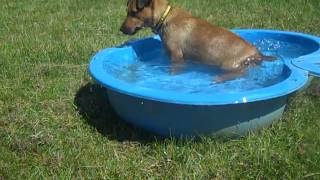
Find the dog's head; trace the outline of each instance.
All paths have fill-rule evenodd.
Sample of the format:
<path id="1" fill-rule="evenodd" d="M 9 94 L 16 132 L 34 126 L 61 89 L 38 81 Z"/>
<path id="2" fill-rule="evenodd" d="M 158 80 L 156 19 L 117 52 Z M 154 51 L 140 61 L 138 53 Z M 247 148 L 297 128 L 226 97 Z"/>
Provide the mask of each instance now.
<path id="1" fill-rule="evenodd" d="M 135 34 L 137 31 L 145 27 L 153 27 L 158 18 L 160 9 L 164 7 L 167 3 L 167 0 L 128 0 L 127 9 L 127 16 L 120 29 L 124 34 L 131 35 Z"/>

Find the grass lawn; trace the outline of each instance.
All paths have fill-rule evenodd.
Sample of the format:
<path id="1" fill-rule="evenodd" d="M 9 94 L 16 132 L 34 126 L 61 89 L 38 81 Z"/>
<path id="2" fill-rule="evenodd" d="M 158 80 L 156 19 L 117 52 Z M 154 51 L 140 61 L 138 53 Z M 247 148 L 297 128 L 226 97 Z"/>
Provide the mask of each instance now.
<path id="1" fill-rule="evenodd" d="M 92 81 L 87 72 L 87 65 L 91 56 L 100 49 L 122 43 L 129 38 L 118 31 L 125 14 L 126 0 L 1 0 L 0 9 L 0 179 L 30 179 L 51 177 L 67 179 L 72 178 L 130 178 L 143 177 L 168 178 L 172 177 L 198 179 L 252 178 L 293 179 L 309 178 L 320 179 L 320 97 L 314 95 L 313 90 L 320 80 L 314 80 L 310 88 L 292 97 L 281 121 L 274 123 L 271 127 L 239 139 L 226 141 L 220 139 L 204 138 L 199 141 L 180 141 L 173 139 L 158 139 L 121 121 L 110 109 L 107 103 L 101 100 L 104 90 Z M 265 28 L 296 31 L 320 35 L 320 0 L 171 0 L 172 4 L 188 9 L 194 14 L 226 28 Z M 150 31 L 146 30 L 139 33 L 135 38 L 149 35 Z"/>

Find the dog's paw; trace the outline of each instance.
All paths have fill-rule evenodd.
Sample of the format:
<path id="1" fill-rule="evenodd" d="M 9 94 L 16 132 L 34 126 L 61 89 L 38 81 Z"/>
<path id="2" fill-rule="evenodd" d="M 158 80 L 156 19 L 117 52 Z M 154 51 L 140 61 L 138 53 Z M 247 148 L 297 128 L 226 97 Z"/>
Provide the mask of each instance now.
<path id="1" fill-rule="evenodd" d="M 173 76 L 178 74 L 178 73 L 177 69 L 173 68 L 171 68 L 170 71 L 170 75 Z"/>
<path id="2" fill-rule="evenodd" d="M 184 65 L 182 64 L 174 64 L 170 69 L 170 75 L 178 75 L 182 73 L 184 68 Z"/>
<path id="3" fill-rule="evenodd" d="M 213 78 L 213 83 L 217 84 L 221 84 L 225 82 L 227 80 L 222 76 L 217 76 Z"/>

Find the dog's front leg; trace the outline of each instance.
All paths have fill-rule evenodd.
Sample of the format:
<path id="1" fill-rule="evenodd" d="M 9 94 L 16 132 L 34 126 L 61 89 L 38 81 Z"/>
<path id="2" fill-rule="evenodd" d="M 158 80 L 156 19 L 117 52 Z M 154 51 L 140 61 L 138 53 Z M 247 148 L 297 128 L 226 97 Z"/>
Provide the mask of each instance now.
<path id="1" fill-rule="evenodd" d="M 172 67 L 171 68 L 171 74 L 173 75 L 177 74 L 182 71 L 182 70 L 184 66 L 184 61 L 182 53 L 178 52 L 179 53 L 173 53 L 171 56 Z"/>
<path id="2" fill-rule="evenodd" d="M 168 49 L 171 60 L 172 65 L 171 70 L 171 74 L 173 75 L 177 74 L 183 69 L 184 63 L 184 59 L 183 54 L 181 49 L 177 48 L 176 48 L 173 46 L 169 46 Z"/>

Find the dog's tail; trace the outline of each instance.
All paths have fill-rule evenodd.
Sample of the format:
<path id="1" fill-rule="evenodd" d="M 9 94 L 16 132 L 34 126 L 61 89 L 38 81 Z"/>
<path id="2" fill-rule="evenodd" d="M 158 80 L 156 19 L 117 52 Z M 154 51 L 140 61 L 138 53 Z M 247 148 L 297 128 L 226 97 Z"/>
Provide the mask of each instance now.
<path id="1" fill-rule="evenodd" d="M 266 56 L 261 54 L 261 60 L 264 61 L 274 61 L 278 59 L 277 57 L 273 56 Z"/>

